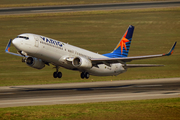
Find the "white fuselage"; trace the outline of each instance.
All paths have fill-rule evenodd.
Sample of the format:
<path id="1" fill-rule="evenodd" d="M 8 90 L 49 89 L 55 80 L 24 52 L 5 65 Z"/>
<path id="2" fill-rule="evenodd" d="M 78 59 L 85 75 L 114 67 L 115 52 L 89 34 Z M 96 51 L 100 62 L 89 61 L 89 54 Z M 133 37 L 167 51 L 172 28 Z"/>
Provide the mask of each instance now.
<path id="1" fill-rule="evenodd" d="M 74 66 L 72 65 L 71 58 L 79 57 L 83 57 L 88 59 L 95 58 L 107 58 L 107 57 L 90 51 L 77 47 L 49 38 L 40 35 L 32 34 L 26 33 L 28 34 L 22 34 L 19 36 L 26 36 L 30 38 L 28 40 L 21 38 L 15 38 L 12 42 L 18 51 L 21 51 L 29 56 L 35 57 L 42 60 L 46 62 L 48 62 L 56 66 L 60 66 L 71 70 L 78 70 L 82 72 L 86 71 L 87 72 L 91 75 L 102 76 L 110 76 L 117 75 L 126 71 L 126 70 L 121 63 L 115 63 L 110 65 L 100 64 L 98 66 L 94 66 L 88 69 L 78 69 Z"/>

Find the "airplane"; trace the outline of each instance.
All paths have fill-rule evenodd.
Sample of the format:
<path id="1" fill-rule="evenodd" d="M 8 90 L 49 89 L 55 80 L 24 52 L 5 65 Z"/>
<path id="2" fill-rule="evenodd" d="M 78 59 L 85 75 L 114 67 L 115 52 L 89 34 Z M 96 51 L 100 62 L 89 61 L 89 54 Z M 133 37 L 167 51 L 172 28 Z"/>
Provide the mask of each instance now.
<path id="1" fill-rule="evenodd" d="M 172 54 L 177 42 L 175 42 L 173 46 L 167 54 L 160 54 L 152 55 L 138 56 L 128 57 L 128 53 L 129 51 L 134 29 L 134 26 L 130 25 L 121 39 L 115 48 L 111 53 L 104 54 L 100 54 L 83 49 L 63 42 L 59 41 L 40 35 L 28 33 L 21 34 L 12 40 L 10 39 L 4 52 L 14 55 L 22 57 L 22 62 L 24 62 L 29 66 L 33 68 L 40 69 L 44 68 L 46 64 L 47 65 L 51 64 L 55 66 L 56 70 L 53 74 L 54 79 L 55 78 L 62 78 L 62 73 L 58 71 L 60 67 L 81 72 L 80 76 L 83 80 L 84 78 L 88 79 L 90 75 L 99 76 L 116 76 L 127 71 L 128 68 L 139 67 L 155 67 L 162 66 L 164 65 L 144 64 L 127 64 L 125 63 L 130 62 L 133 60 L 145 59 L 158 57 L 169 56 Z M 10 52 L 11 41 L 17 50 L 17 53 L 14 53 Z"/>

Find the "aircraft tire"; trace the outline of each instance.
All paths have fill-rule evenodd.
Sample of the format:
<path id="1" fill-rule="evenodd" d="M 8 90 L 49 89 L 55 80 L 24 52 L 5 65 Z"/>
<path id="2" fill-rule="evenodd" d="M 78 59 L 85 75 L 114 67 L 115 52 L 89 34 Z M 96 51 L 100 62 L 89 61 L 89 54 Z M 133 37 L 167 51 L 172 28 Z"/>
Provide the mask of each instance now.
<path id="1" fill-rule="evenodd" d="M 62 73 L 60 72 L 58 72 L 57 75 L 58 78 L 61 78 L 62 77 Z"/>
<path id="2" fill-rule="evenodd" d="M 87 80 L 89 77 L 90 76 L 88 72 L 87 71 L 84 75 Z"/>
<path id="3" fill-rule="evenodd" d="M 56 72 L 54 72 L 53 75 L 54 78 L 57 78 L 58 77 L 58 73 Z"/>
<path id="4" fill-rule="evenodd" d="M 80 76 L 81 76 L 82 79 L 86 78 L 85 77 L 85 75 L 83 71 Z"/>
<path id="5" fill-rule="evenodd" d="M 88 72 L 82 72 L 80 76 L 81 76 L 82 79 L 86 78 L 87 80 L 89 77 L 90 76 Z"/>

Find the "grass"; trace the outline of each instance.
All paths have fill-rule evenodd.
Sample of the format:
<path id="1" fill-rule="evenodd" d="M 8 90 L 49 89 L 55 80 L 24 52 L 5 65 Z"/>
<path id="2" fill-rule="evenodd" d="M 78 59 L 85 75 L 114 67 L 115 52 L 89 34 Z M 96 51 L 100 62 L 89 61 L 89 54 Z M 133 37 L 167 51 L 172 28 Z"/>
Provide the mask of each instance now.
<path id="1" fill-rule="evenodd" d="M 20 120 L 56 120 L 54 119 L 63 120 L 92 120 L 96 119 L 103 120 L 153 120 L 179 120 L 180 116 L 179 111 L 180 113 L 180 98 L 173 98 L 169 99 L 164 99 L 148 100 L 126 101 L 111 102 L 97 103 L 74 104 L 70 105 L 59 105 L 37 106 L 20 107 L 6 108 L 0 108 L 0 119 L 3 120 L 7 120 L 11 119 L 16 120 L 22 119 Z"/>
<path id="2" fill-rule="evenodd" d="M 89 82 L 113 80 L 140 79 L 159 78 L 180 77 L 180 34 L 180 14 L 179 16 L 180 8 L 168 8 L 150 9 L 128 10 L 104 11 L 81 12 L 61 13 L 42 14 L 24 15 L 14 15 L 0 16 L 0 57 L 1 55 L 0 64 L 0 86 L 12 86 L 16 85 L 39 84 L 45 84 L 71 82 Z M 80 73 L 60 68 L 63 74 L 62 79 L 53 79 L 52 74 L 55 70 L 52 65 L 41 70 L 37 70 L 29 67 L 25 64 L 21 62 L 21 58 L 13 55 L 5 54 L 4 50 L 10 38 L 15 38 L 18 34 L 25 33 L 33 33 L 42 35 L 62 41 L 80 47 L 96 52 L 101 54 L 111 52 L 114 48 L 130 24 L 134 25 L 135 29 L 129 55 L 130 56 L 156 54 L 168 52 L 174 42 L 179 41 L 172 56 L 153 59 L 140 60 L 131 62 L 131 63 L 158 64 L 165 64 L 165 67 L 141 68 L 128 69 L 128 71 L 115 77 L 112 76 L 108 77 L 100 77 L 90 76 L 90 79 L 86 80 L 80 80 Z M 11 52 L 16 52 L 15 48 L 12 47 Z"/>
<path id="3" fill-rule="evenodd" d="M 1 0 L 0 3 L 0 8 L 9 7 L 20 7 L 35 6 L 44 6 L 59 5 L 70 5 L 85 4 L 91 4 L 106 3 L 113 3 L 128 2 L 138 2 L 153 1 L 165 1 L 163 0 L 115 0 L 111 1 L 107 0 L 60 0 L 62 1 L 56 0 L 15 0 L 17 1 L 11 0 Z"/>

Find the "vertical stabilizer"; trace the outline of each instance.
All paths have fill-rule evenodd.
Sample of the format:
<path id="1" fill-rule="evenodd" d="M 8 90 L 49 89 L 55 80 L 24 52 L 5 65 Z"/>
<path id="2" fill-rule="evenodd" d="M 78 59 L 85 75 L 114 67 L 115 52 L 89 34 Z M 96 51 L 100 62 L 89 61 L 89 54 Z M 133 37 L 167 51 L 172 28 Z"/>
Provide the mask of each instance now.
<path id="1" fill-rule="evenodd" d="M 130 25 L 129 27 L 119 42 L 113 51 L 113 52 L 105 54 L 103 55 L 108 57 L 111 58 L 126 57 L 127 57 L 129 52 L 129 51 L 132 38 L 134 29 L 134 26 Z"/>

